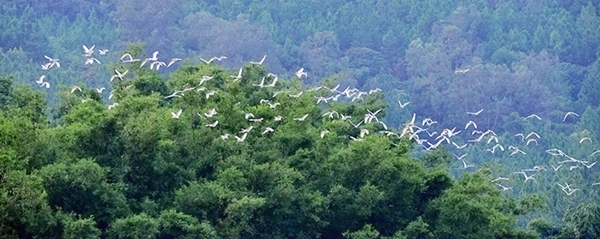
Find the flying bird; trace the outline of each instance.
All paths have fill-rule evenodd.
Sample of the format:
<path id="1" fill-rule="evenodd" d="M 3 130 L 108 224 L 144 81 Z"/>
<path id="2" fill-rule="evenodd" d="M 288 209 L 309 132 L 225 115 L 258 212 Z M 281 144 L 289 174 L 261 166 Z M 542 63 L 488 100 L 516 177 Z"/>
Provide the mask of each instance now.
<path id="1" fill-rule="evenodd" d="M 361 137 L 359 138 L 364 138 L 365 135 L 369 134 L 369 131 L 366 129 L 361 129 L 360 132 L 359 136 Z"/>
<path id="2" fill-rule="evenodd" d="M 324 130 L 320 132 L 320 136 L 322 139 L 325 135 L 326 134 L 331 132 L 327 130 Z"/>
<path id="3" fill-rule="evenodd" d="M 302 116 L 297 118 L 293 118 L 293 120 L 300 121 L 305 121 L 305 120 L 308 116 L 310 114 L 306 114 Z"/>
<path id="4" fill-rule="evenodd" d="M 175 62 L 180 61 L 183 59 L 181 58 L 172 58 L 168 64 L 167 63 L 167 67 L 169 67 L 175 63 Z"/>
<path id="5" fill-rule="evenodd" d="M 473 164 L 468 164 L 463 160 L 461 160 L 463 164 L 463 168 L 466 169 L 471 167 L 475 167 L 474 166 Z"/>
<path id="6" fill-rule="evenodd" d="M 525 181 L 523 182 L 526 182 L 530 180 L 532 180 L 536 182 L 537 184 L 537 180 L 534 178 L 532 177 L 536 175 L 537 174 L 533 174 L 528 176 L 525 172 L 526 171 L 519 171 L 521 172 L 516 172 L 513 174 L 523 174 L 525 178 Z"/>
<path id="7" fill-rule="evenodd" d="M 264 86 L 264 82 L 266 77 L 263 77 L 260 83 L 258 84 L 252 84 L 253 86 L 257 86 L 261 88 L 265 87 Z"/>
<path id="8" fill-rule="evenodd" d="M 535 118 L 539 120 L 541 120 L 541 116 L 540 118 L 539 116 L 535 114 L 532 114 L 524 118 L 526 119 L 526 120 L 531 118 Z"/>
<path id="9" fill-rule="evenodd" d="M 348 137 L 354 141 L 362 141 L 365 139 L 361 138 L 358 138 L 351 136 Z"/>
<path id="10" fill-rule="evenodd" d="M 525 138 L 526 139 L 531 138 L 529 137 L 534 136 L 538 138 L 539 140 L 540 136 L 535 132 L 532 132 L 528 134 Z"/>
<path id="11" fill-rule="evenodd" d="M 180 108 L 178 112 L 171 112 L 172 118 L 174 118 L 178 119 L 180 116 L 182 112 L 182 108 L 181 110 Z"/>
<path id="12" fill-rule="evenodd" d="M 266 55 L 264 55 L 262 59 L 258 62 L 251 61 L 251 62 L 249 63 L 254 64 L 262 65 L 266 58 Z"/>
<path id="13" fill-rule="evenodd" d="M 298 92 L 300 93 L 294 94 L 289 94 L 289 96 L 295 98 L 299 98 L 303 93 L 303 91 Z"/>
<path id="14" fill-rule="evenodd" d="M 265 87 L 274 87 L 278 80 L 278 76 L 274 74 L 270 73 L 266 76 L 268 77 L 270 76 L 275 78 L 272 79 L 274 80 L 269 84 L 263 86 Z"/>
<path id="15" fill-rule="evenodd" d="M 248 133 L 246 133 L 248 132 L 244 133 L 241 137 L 235 136 L 236 140 L 239 142 L 243 142 L 245 140 Z"/>
<path id="16" fill-rule="evenodd" d="M 39 85 L 42 87 L 46 87 L 47 89 L 50 88 L 50 83 L 48 82 L 43 82 Z"/>
<path id="17" fill-rule="evenodd" d="M 468 145 L 466 144 L 460 145 L 460 146 L 454 142 L 451 143 L 458 149 L 462 149 L 466 147 Z"/>
<path id="18" fill-rule="evenodd" d="M 114 103 L 110 105 L 108 105 L 108 108 L 109 110 L 113 108 L 119 104 L 115 102 L 116 103 Z"/>
<path id="19" fill-rule="evenodd" d="M 215 108 L 212 108 L 208 113 L 204 113 L 205 116 L 209 118 L 214 116 L 214 115 L 218 114 L 218 113 Z"/>
<path id="20" fill-rule="evenodd" d="M 280 104 L 279 102 L 275 102 L 273 103 L 268 103 L 268 104 L 271 109 L 275 109 L 277 105 L 281 105 Z"/>
<path id="21" fill-rule="evenodd" d="M 250 127 L 241 130 L 240 133 L 248 133 L 252 130 L 254 126 L 248 126 Z"/>
<path id="22" fill-rule="evenodd" d="M 243 67 L 241 67 L 238 72 L 238 73 L 237 77 L 236 75 L 231 75 L 231 76 L 234 80 L 235 81 L 240 80 L 242 77 L 242 73 Z"/>
<path id="23" fill-rule="evenodd" d="M 128 53 L 126 53 L 122 55 L 120 59 L 124 63 L 128 63 L 140 61 L 140 59 L 135 59 Z M 126 58 L 128 59 L 123 59 Z"/>
<path id="24" fill-rule="evenodd" d="M 59 59 L 57 58 L 53 58 L 49 57 L 46 55 L 43 56 L 49 61 L 48 65 L 49 64 L 47 68 L 49 69 L 53 67 L 53 66 L 57 66 L 59 69 L 60 67 Z"/>
<path id="25" fill-rule="evenodd" d="M 266 127 L 264 131 L 262 132 L 262 136 L 263 135 L 270 132 L 274 132 L 274 129 L 270 127 Z"/>
<path id="26" fill-rule="evenodd" d="M 460 156 L 457 155 L 453 153 L 453 157 L 454 156 L 459 160 L 461 160 L 466 156 L 468 155 L 466 153 Z"/>
<path id="27" fill-rule="evenodd" d="M 527 140 L 526 145 L 528 145 L 532 142 L 535 142 L 537 147 L 537 145 L 539 145 L 536 139 L 528 139 L 528 142 Z"/>
<path id="28" fill-rule="evenodd" d="M 205 125 L 208 127 L 212 127 L 213 128 L 217 126 L 219 122 L 220 121 L 216 121 L 210 124 Z"/>
<path id="29" fill-rule="evenodd" d="M 503 191 L 512 190 L 514 190 L 510 187 L 504 186 L 500 184 L 496 183 L 496 185 L 500 187 L 500 189 L 501 187 Z"/>
<path id="30" fill-rule="evenodd" d="M 482 108 L 481 110 L 474 112 L 467 112 L 467 114 L 476 116 L 480 114 L 484 109 Z"/>
<path id="31" fill-rule="evenodd" d="M 295 73 L 298 78 L 307 77 L 307 72 L 304 71 L 304 68 L 302 68 Z"/>
<path id="32" fill-rule="evenodd" d="M 594 166 L 598 161 L 594 161 L 596 162 L 589 164 L 585 164 L 587 163 L 581 162 L 581 164 L 582 164 L 587 168 L 589 169 L 590 168 Z"/>
<path id="33" fill-rule="evenodd" d="M 505 177 L 499 177 L 495 179 L 490 182 L 496 182 L 501 180 L 505 180 L 506 181 L 511 180 L 509 178 Z"/>
<path id="34" fill-rule="evenodd" d="M 511 156 L 518 153 L 525 154 L 526 154 L 525 152 L 521 150 L 517 147 L 514 146 L 509 146 L 509 150 L 512 147 L 513 151 L 514 152 L 511 152 L 510 156 Z"/>
<path id="35" fill-rule="evenodd" d="M 555 166 L 551 164 L 551 165 L 554 170 L 554 171 L 558 171 L 560 167 L 561 168 L 563 165 L 564 164 L 559 164 L 559 166 Z"/>
<path id="36" fill-rule="evenodd" d="M 201 60 L 207 64 L 209 64 L 215 60 L 221 61 L 222 60 L 228 58 L 224 56 L 219 56 L 221 57 L 213 57 L 208 60 L 206 60 L 202 58 L 199 59 Z"/>
<path id="37" fill-rule="evenodd" d="M 84 50 L 84 56 L 87 56 L 88 57 L 92 55 L 94 51 L 95 45 L 92 46 L 88 48 L 86 45 L 82 45 L 82 46 Z"/>
<path id="38" fill-rule="evenodd" d="M 74 86 L 72 87 L 70 92 L 73 93 L 77 90 L 81 92 L 83 90 L 78 86 Z"/>
<path id="39" fill-rule="evenodd" d="M 216 91 L 214 90 L 211 91 L 206 93 L 206 99 L 209 99 L 209 97 L 216 94 Z"/>
<path id="40" fill-rule="evenodd" d="M 564 116 L 562 122 L 564 122 L 567 118 L 569 115 L 579 116 L 579 115 L 573 112 L 567 112 Z"/>
<path id="41" fill-rule="evenodd" d="M 112 76 L 111 77 L 110 81 L 112 82 L 115 78 L 120 78 L 118 79 L 123 80 L 123 78 L 128 72 L 128 70 L 126 70 L 126 71 L 122 73 L 115 69 L 115 72 L 116 74 Z"/>
<path id="42" fill-rule="evenodd" d="M 93 57 L 86 59 L 85 64 L 85 65 L 97 63 L 97 64 L 101 64 L 101 62 L 97 59 Z"/>
<path id="43" fill-rule="evenodd" d="M 592 142 L 592 141 L 590 137 L 585 137 L 581 138 L 579 142 L 580 144 L 586 140 L 588 140 L 591 144 Z"/>
<path id="44" fill-rule="evenodd" d="M 398 103 L 401 108 L 404 108 L 411 102 L 407 102 L 403 104 L 402 103 L 399 99 L 398 102 Z"/>
<path id="45" fill-rule="evenodd" d="M 36 82 L 36 83 L 41 84 L 43 83 L 46 76 L 47 75 L 43 75 L 39 77 L 39 78 Z"/>
<path id="46" fill-rule="evenodd" d="M 214 78 L 213 76 L 208 76 L 204 75 L 200 80 L 199 84 L 197 85 L 202 85 L 203 83 L 208 81 Z"/>
<path id="47" fill-rule="evenodd" d="M 521 140 L 524 141 L 525 137 L 522 133 L 517 133 L 519 134 L 515 134 L 514 137 L 521 137 Z"/>
<path id="48" fill-rule="evenodd" d="M 477 130 L 477 124 L 475 122 L 471 121 L 469 121 L 465 126 L 465 130 L 468 129 L 469 126 L 473 126 L 475 130 L 476 128 Z"/>
<path id="49" fill-rule="evenodd" d="M 166 64 L 164 62 L 160 61 L 153 61 L 150 65 L 150 69 L 152 69 L 159 70 L 160 66 L 166 66 Z"/>
<path id="50" fill-rule="evenodd" d="M 43 70 L 49 70 L 51 68 L 51 64 L 52 64 L 50 61 L 49 63 L 43 64 L 41 66 Z"/>

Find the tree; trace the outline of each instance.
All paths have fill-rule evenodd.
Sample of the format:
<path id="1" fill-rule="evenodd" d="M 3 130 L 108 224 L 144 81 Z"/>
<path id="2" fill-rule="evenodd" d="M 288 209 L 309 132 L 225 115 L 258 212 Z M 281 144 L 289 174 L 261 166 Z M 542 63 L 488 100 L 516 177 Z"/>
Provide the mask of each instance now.
<path id="1" fill-rule="evenodd" d="M 380 237 L 380 233 L 369 224 L 366 224 L 362 229 L 357 231 L 351 232 L 345 231 L 342 235 L 347 238 L 358 239 L 371 239 L 378 238 Z"/>
<path id="2" fill-rule="evenodd" d="M 69 217 L 64 224 L 64 230 L 62 236 L 64 238 L 72 239 L 79 238 L 100 238 L 101 230 L 97 228 L 95 220 L 92 217 L 88 218 L 81 218 L 77 219 Z"/>
<path id="3" fill-rule="evenodd" d="M 120 218 L 111 223 L 108 233 L 111 237 L 120 238 L 131 238 L 135 239 L 144 238 L 154 238 L 158 236 L 160 232 L 159 229 L 160 224 L 159 224 L 158 220 L 151 217 L 144 213 L 139 214 L 135 214 L 124 218 Z"/>
<path id="4" fill-rule="evenodd" d="M 563 219 L 566 224 L 567 228 L 563 231 L 563 235 L 576 238 L 596 238 L 600 237 L 600 207 L 595 203 L 583 203 L 574 208 L 570 208 L 565 215 L 564 219 Z"/>
<path id="5" fill-rule="evenodd" d="M 160 226 L 158 238 L 213 238 L 218 236 L 215 230 L 209 223 L 205 222 L 199 222 L 198 219 L 186 214 L 177 211 L 172 209 L 161 211 L 158 221 Z"/>
<path id="6" fill-rule="evenodd" d="M 516 237 L 524 233 L 513 227 L 516 221 L 517 211 L 517 205 L 512 198 L 501 196 L 499 191 L 495 189 L 484 174 L 485 173 L 479 171 L 471 174 L 463 174 L 458 183 L 450 189 L 445 191 L 441 197 L 434 199 L 428 208 L 424 220 L 431 226 L 431 230 L 436 237 L 443 238 L 456 238 L 460 237 L 473 238 L 509 238 Z M 534 235 L 530 233 L 528 238 L 534 238 Z"/>
<path id="7" fill-rule="evenodd" d="M 106 229 L 111 222 L 116 219 L 129 214 L 129 209 L 119 184 L 107 182 L 105 169 L 92 160 L 88 159 L 82 159 L 71 162 L 57 162 L 46 166 L 39 170 L 39 174 L 43 181 L 44 188 L 48 193 L 48 203 L 54 210 L 81 215 L 86 218 L 94 218 L 98 224 L 99 229 Z"/>
<path id="8" fill-rule="evenodd" d="M 48 196 L 43 187 L 42 182 L 42 178 L 34 174 L 26 174 L 24 170 L 11 169 L 11 165 L 6 164 L 13 160 L 9 152 L 4 151 L 0 158 L 0 170 L 2 170 L 0 192 L 0 209 L 3 213 L 0 216 L 0 237 L 11 238 L 33 237 L 37 235 L 41 235 L 53 236 L 50 231 L 56 224 L 50 207 L 47 202 Z"/>

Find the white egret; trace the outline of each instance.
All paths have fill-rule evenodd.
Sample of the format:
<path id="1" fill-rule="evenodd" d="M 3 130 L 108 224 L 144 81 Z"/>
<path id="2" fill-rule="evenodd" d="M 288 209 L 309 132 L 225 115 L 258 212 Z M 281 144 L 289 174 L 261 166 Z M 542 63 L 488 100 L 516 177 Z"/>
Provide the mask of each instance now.
<path id="1" fill-rule="evenodd" d="M 181 110 L 180 108 L 178 112 L 171 112 L 172 118 L 174 118 L 178 119 L 180 116 L 182 112 L 182 108 Z"/>
<path id="2" fill-rule="evenodd" d="M 207 127 L 209 127 L 213 128 L 217 126 L 219 122 L 218 120 L 210 124 L 206 124 Z"/>
<path id="3" fill-rule="evenodd" d="M 293 118 L 293 120 L 300 121 L 305 121 L 305 120 L 309 115 L 310 114 L 306 114 L 302 116 L 297 118 Z"/>
<path id="4" fill-rule="evenodd" d="M 480 114 L 484 109 L 483 108 L 478 111 L 474 112 L 467 112 L 467 114 L 476 116 Z"/>
<path id="5" fill-rule="evenodd" d="M 307 77 L 308 73 L 307 75 L 307 72 L 304 71 L 304 68 L 299 69 L 296 73 L 295 73 L 298 78 Z"/>
<path id="6" fill-rule="evenodd" d="M 250 64 L 255 64 L 262 65 L 264 62 L 266 58 L 266 55 L 264 55 L 262 59 L 258 62 L 250 61 Z"/>
<path id="7" fill-rule="evenodd" d="M 235 136 L 236 140 L 239 142 L 243 142 L 246 138 L 248 133 L 244 133 L 241 137 Z"/>
<path id="8" fill-rule="evenodd" d="M 579 116 L 579 115 L 573 112 L 567 112 L 564 116 L 562 122 L 564 122 L 567 118 L 569 115 Z"/>

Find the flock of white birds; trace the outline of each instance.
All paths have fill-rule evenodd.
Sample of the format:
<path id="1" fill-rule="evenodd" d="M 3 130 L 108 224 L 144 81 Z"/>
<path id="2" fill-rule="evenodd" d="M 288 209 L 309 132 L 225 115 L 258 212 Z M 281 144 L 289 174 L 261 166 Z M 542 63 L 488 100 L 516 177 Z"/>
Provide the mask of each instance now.
<path id="1" fill-rule="evenodd" d="M 537 132 L 520 132 L 513 135 L 516 139 L 517 144 L 512 144 L 507 146 L 499 143 L 499 137 L 494 131 L 489 129 L 485 130 L 478 129 L 476 122 L 470 119 L 461 130 L 456 128 L 448 129 L 443 129 L 439 135 L 437 131 L 432 131 L 430 126 L 439 122 L 426 118 L 418 126 L 415 121 L 417 115 L 413 115 L 412 120 L 406 124 L 399 137 L 407 136 L 414 140 L 426 150 L 434 149 L 445 143 L 451 146 L 450 150 L 461 152 L 476 144 L 483 145 L 490 154 L 499 154 L 506 153 L 510 157 L 514 157 L 541 150 L 536 146 L 539 146 L 538 141 L 541 137 Z M 593 168 L 597 163 L 596 157 L 600 156 L 600 150 L 590 150 L 588 159 L 577 159 L 569 155 L 562 150 L 555 148 L 544 150 L 552 158 L 556 158 L 556 164 L 548 163 L 554 172 L 561 170 L 566 170 L 570 171 L 579 170 L 588 170 Z M 517 176 L 522 175 L 523 183 L 537 183 L 536 176 L 547 171 L 545 165 L 535 165 L 531 168 L 526 168 L 511 174 Z M 506 186 L 501 182 L 511 180 L 510 175 L 495 178 L 492 182 L 504 191 L 513 190 L 512 187 Z M 463 169 L 471 168 L 477 166 L 465 161 L 466 153 L 459 155 L 453 153 L 454 157 L 459 161 L 461 161 Z M 581 188 L 574 188 L 565 181 L 564 185 L 557 183 L 566 195 L 571 195 Z M 536 114 L 532 114 L 522 118 L 525 120 L 535 120 L 540 121 L 543 119 Z M 587 144 L 592 145 L 592 139 L 589 137 L 583 137 L 577 141 L 580 144 Z M 567 112 L 562 119 L 563 123 L 570 117 L 580 117 L 576 112 Z M 462 142 L 466 139 L 466 143 L 459 143 L 452 140 L 452 137 L 462 133 L 468 135 L 458 140 Z M 465 113 L 476 119 L 485 109 L 481 109 L 473 112 L 467 112 Z M 600 182 L 591 183 L 592 186 L 600 185 Z M 398 102 L 402 108 L 402 103 Z M 582 187 L 586 185 L 578 185 Z"/>
<path id="2" fill-rule="evenodd" d="M 506 153 L 510 156 L 526 155 L 530 150 L 538 150 L 540 135 L 535 132 L 520 132 L 513 135 L 521 143 L 508 145 L 500 143 L 498 136 L 494 131 L 487 129 L 478 129 L 476 118 L 486 110 L 482 109 L 466 112 L 472 119 L 467 122 L 463 128 L 446 128 L 436 131 L 432 129 L 438 122 L 429 118 L 423 118 L 419 124 L 416 113 L 395 132 L 376 116 L 384 109 L 374 109 L 368 111 L 363 118 L 357 121 L 350 116 L 331 110 L 324 113 L 320 117 L 328 119 L 340 119 L 361 130 L 357 136 L 347 136 L 354 141 L 363 141 L 370 131 L 360 125 L 375 124 L 384 129 L 378 132 L 389 137 L 400 138 L 407 138 L 416 142 L 426 150 L 435 149 L 444 144 L 456 149 L 451 150 L 464 169 L 477 167 L 464 159 L 467 155 L 464 151 L 477 144 L 485 144 L 489 153 L 494 154 Z M 323 105 L 341 98 L 351 102 L 358 101 L 365 101 L 362 97 L 383 91 L 379 88 L 368 91 L 362 91 L 356 88 L 347 87 L 342 91 L 339 84 L 334 87 L 319 86 L 305 91 L 327 92 L 319 96 L 314 96 L 316 105 Z M 562 150 L 555 148 L 544 150 L 552 157 L 559 159 L 558 163 L 550 164 L 555 172 L 561 170 L 588 170 L 595 166 L 597 162 L 594 158 L 600 155 L 600 150 L 590 151 L 589 160 L 579 159 L 570 156 Z M 511 180 L 511 174 L 518 178 L 521 174 L 524 183 L 537 183 L 535 176 L 548 171 L 544 165 L 536 165 L 492 180 L 501 190 L 506 191 L 513 189 L 502 182 Z M 182 59 L 173 57 L 168 63 L 159 60 L 158 56 L 159 52 L 155 51 L 152 56 L 144 59 L 137 59 L 126 53 L 120 57 L 121 63 L 129 63 L 140 62 L 140 68 L 147 64 L 151 70 L 159 70 L 161 66 L 170 67 Z M 216 94 L 218 89 L 210 89 L 202 84 L 212 80 L 214 76 L 203 76 L 198 81 L 197 86 L 177 90 L 163 98 L 184 97 L 186 92 L 194 91 L 202 95 L 207 99 Z M 253 125 L 238 131 L 222 134 L 221 139 L 226 140 L 233 136 L 235 141 L 244 142 L 251 131 L 260 127 L 260 123 L 265 119 L 256 117 L 249 111 L 244 118 Z M 304 91 L 293 92 L 283 91 L 274 91 L 271 99 L 262 99 L 259 104 L 268 104 L 271 109 L 276 110 L 281 103 L 277 101 L 278 96 L 284 94 L 292 98 L 299 98 L 303 96 Z M 276 87 L 278 76 L 270 73 L 266 76 L 251 85 L 255 87 L 262 88 Z M 83 45 L 85 60 L 85 64 L 100 64 L 100 61 L 93 57 L 95 46 L 88 47 Z M 45 56 L 47 62 L 41 65 L 43 70 L 47 71 L 55 67 L 60 68 L 60 60 Z M 563 184 L 557 183 L 561 190 L 567 195 L 571 195 L 580 189 L 566 182 Z M 205 112 L 196 112 L 197 115 L 208 120 L 219 114 L 217 107 Z M 129 70 L 121 72 L 116 69 L 110 80 L 125 80 Z M 42 87 L 49 88 L 51 84 L 45 80 L 44 74 L 35 82 Z M 208 59 L 200 59 L 207 64 L 226 59 L 225 55 Z M 238 81 L 242 78 L 243 66 L 237 73 L 230 76 L 233 82 Z M 293 117 L 289 120 L 301 122 L 306 120 L 310 115 L 304 114 Z M 273 133 L 277 129 L 272 127 L 265 127 L 260 131 L 262 135 Z M 563 122 L 571 117 L 580 117 L 576 112 L 566 112 L 562 120 Z M 299 78 L 307 77 L 308 73 L 302 68 L 296 72 L 295 76 Z M 172 119 L 179 119 L 184 111 L 180 109 L 171 113 Z M 524 120 L 543 120 L 538 115 L 534 114 L 524 117 Z M 219 127 L 219 121 L 215 119 L 204 127 L 214 128 Z M 592 143 L 592 138 L 584 137 L 579 140 L 580 144 Z M 272 119 L 276 122 L 287 120 L 283 115 L 277 115 Z M 410 102 L 398 102 L 399 107 L 403 110 Z M 250 64 L 263 64 L 266 58 L 266 54 L 259 62 L 251 61 Z M 324 138 L 330 131 L 325 129 L 320 132 L 320 137 Z M 81 91 L 78 86 L 73 86 L 70 92 Z M 108 104 L 108 110 L 116 107 L 118 103 Z M 99 50 L 100 55 L 106 54 L 108 49 Z M 460 134 L 464 135 L 457 140 L 453 137 Z M 104 88 L 97 88 L 100 94 Z M 600 185 L 597 181 L 592 186 Z M 114 95 L 111 91 L 109 99 Z M 455 152 L 462 152 L 459 156 Z"/>

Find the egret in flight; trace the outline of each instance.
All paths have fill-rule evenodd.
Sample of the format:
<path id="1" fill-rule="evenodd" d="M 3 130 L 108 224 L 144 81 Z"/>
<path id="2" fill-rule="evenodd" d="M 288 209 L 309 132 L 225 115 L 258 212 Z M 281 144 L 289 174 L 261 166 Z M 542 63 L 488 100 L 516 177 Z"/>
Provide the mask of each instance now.
<path id="1" fill-rule="evenodd" d="M 84 56 L 87 56 L 88 57 L 92 55 L 94 51 L 95 45 L 92 46 L 88 48 L 86 45 L 82 45 L 82 46 L 84 50 Z"/>
<path id="2" fill-rule="evenodd" d="M 405 108 L 410 102 L 407 102 L 403 104 L 402 103 L 399 99 L 398 101 L 399 105 L 401 108 Z"/>
<path id="3" fill-rule="evenodd" d="M 171 112 L 172 118 L 174 118 L 178 119 L 180 116 L 182 112 L 182 108 L 181 110 L 180 108 L 178 112 Z"/>
<path id="4" fill-rule="evenodd" d="M 298 78 L 307 77 L 308 73 L 307 75 L 307 72 L 304 71 L 304 68 L 302 68 L 295 73 Z"/>
<path id="5" fill-rule="evenodd" d="M 126 70 L 126 71 L 122 73 L 115 69 L 115 73 L 117 73 L 111 77 L 110 81 L 112 82 L 115 78 L 120 78 L 118 79 L 123 80 L 123 78 L 128 72 L 128 70 Z"/>
<path id="6" fill-rule="evenodd" d="M 467 114 L 476 116 L 480 114 L 484 109 L 482 108 L 481 110 L 474 112 L 467 112 Z"/>
<path id="7" fill-rule="evenodd" d="M 567 118 L 569 115 L 579 116 L 579 115 L 573 112 L 567 112 L 564 116 L 562 122 L 564 122 Z"/>
<path id="8" fill-rule="evenodd" d="M 251 61 L 250 64 L 255 64 L 262 65 L 266 58 L 266 55 L 264 55 L 262 59 L 258 62 Z"/>

